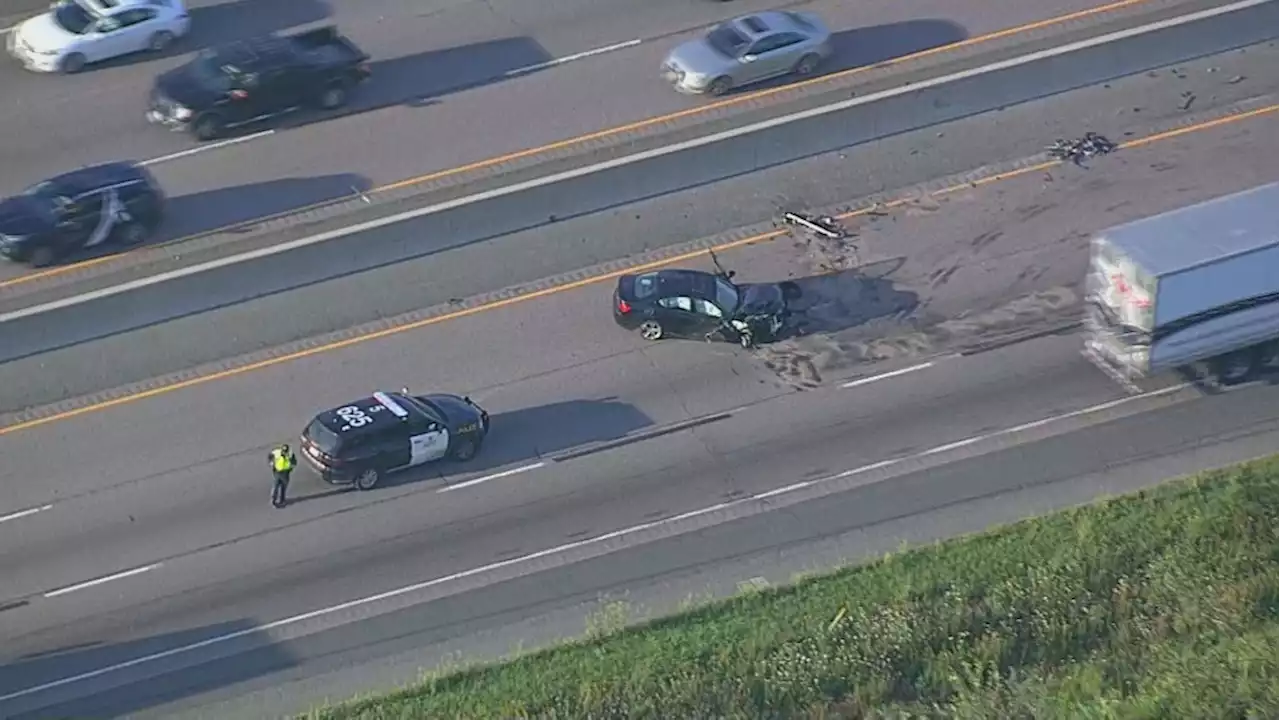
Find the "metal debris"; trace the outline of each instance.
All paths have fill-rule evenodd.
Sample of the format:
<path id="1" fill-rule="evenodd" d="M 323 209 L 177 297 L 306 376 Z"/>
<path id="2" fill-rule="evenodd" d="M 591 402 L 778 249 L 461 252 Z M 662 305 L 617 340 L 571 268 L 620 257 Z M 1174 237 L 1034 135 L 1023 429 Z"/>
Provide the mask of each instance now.
<path id="1" fill-rule="evenodd" d="M 1226 81 L 1229 84 L 1236 84 L 1243 81 L 1245 77 L 1241 75 L 1236 75 Z"/>
<path id="2" fill-rule="evenodd" d="M 1188 91 L 1182 93 L 1183 99 L 1182 103 L 1180 105 L 1180 109 L 1184 111 L 1188 110 L 1195 101 L 1197 96 Z"/>
<path id="3" fill-rule="evenodd" d="M 1087 132 L 1081 139 L 1068 141 L 1060 138 L 1044 149 L 1052 157 L 1059 160 L 1070 161 L 1079 164 L 1085 159 L 1092 157 L 1111 153 L 1117 148 L 1116 144 L 1105 137 L 1093 132 Z"/>
<path id="4" fill-rule="evenodd" d="M 793 225 L 802 227 L 812 234 L 831 239 L 839 239 L 847 237 L 847 232 L 839 222 L 832 217 L 824 216 L 809 216 L 804 214 L 792 212 L 784 212 L 782 216 L 783 223 L 787 225 Z"/>

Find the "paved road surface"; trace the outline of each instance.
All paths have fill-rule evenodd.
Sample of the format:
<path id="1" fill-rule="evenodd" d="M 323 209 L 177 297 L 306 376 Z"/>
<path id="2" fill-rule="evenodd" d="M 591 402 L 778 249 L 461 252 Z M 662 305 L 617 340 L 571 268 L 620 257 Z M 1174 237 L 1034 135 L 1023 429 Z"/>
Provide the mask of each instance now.
<path id="1" fill-rule="evenodd" d="M 482 204 L 469 211 L 428 217 L 334 241 L 290 254 L 287 273 L 267 261 L 4 324 L 7 338 L 0 359 L 24 358 L 0 366 L 0 412 L 98 391 L 410 311 L 484 293 L 679 244 L 725 230 L 769 221 L 783 208 L 819 208 L 879 192 L 907 187 L 991 163 L 1016 163 L 1037 154 L 1049 138 L 1077 136 L 1087 128 L 1124 141 L 1215 114 L 1260 95 L 1275 97 L 1277 57 L 1274 43 L 1231 52 L 854 147 L 786 163 L 693 188 L 522 231 L 499 234 L 501 222 L 518 227 L 522 218 L 547 207 L 539 198 Z M 1244 135 L 1220 147 L 1202 148 L 1186 165 L 1219 168 L 1198 187 L 1224 182 L 1245 187 L 1274 176 L 1274 168 L 1251 143 L 1274 147 L 1274 119 L 1244 122 Z M 1145 180 L 1146 165 L 1118 159 L 1110 164 L 1133 184 L 1132 192 L 1178 203 L 1168 187 L 1156 188 Z M 1070 220 L 1089 232 L 1139 212 L 1131 203 L 1107 212 L 1089 210 Z M 900 253 L 912 258 L 938 242 L 932 235 L 894 239 Z M 659 184 L 690 168 L 674 163 L 634 182 Z M 1162 143 L 1139 156 L 1164 159 L 1172 150 Z M 332 281 L 335 267 L 349 269 Z M 1187 96 L 1197 101 L 1184 110 Z"/>
<path id="2" fill-rule="evenodd" d="M 613 327 L 604 306 L 608 288 L 589 287 L 4 436 L 0 491 L 4 508 L 52 507 L 0 525 L 0 567 L 11 608 L 0 613 L 4 671 L 0 695 L 233 631 L 242 636 L 165 659 L 168 669 L 266 644 L 253 625 L 721 503 L 729 507 L 609 542 L 636 554 L 669 531 L 762 510 L 746 496 L 980 436 L 990 436 L 954 450 L 963 457 L 999 450 L 1000 472 L 977 466 L 938 486 L 938 475 L 895 476 L 951 457 L 942 451 L 798 492 L 802 498 L 839 490 L 836 501 L 868 513 L 842 525 L 816 515 L 831 499 L 784 512 L 816 535 L 939 507 L 952 500 L 1017 487 L 1030 467 L 1045 481 L 1097 471 L 1109 462 L 1160 456 L 1205 437 L 1230 444 L 1232 453 L 1274 446 L 1276 390 L 1263 386 L 1205 400 L 1194 389 L 1178 389 L 1010 434 L 992 432 L 1118 400 L 1123 394 L 1079 357 L 1077 337 L 1052 337 L 968 357 L 946 357 L 956 340 L 977 339 L 1013 325 L 1047 323 L 1072 305 L 1087 230 L 1252 185 L 1241 149 L 1275 136 L 1274 116 L 1194 134 L 1077 168 L 964 190 L 859 227 L 864 277 L 814 276 L 819 265 L 848 260 L 839 250 L 778 242 L 726 255 L 744 279 L 798 277 L 809 334 L 752 355 L 729 346 L 674 342 L 650 345 Z M 580 586 L 552 585 L 563 564 L 604 549 L 596 544 L 279 627 L 266 650 L 110 694 L 117 683 L 153 677 L 154 662 L 17 699 L 39 705 L 91 695 L 80 708 L 122 710 L 161 701 L 146 692 L 182 697 L 309 661 L 303 675 L 405 648 L 392 645 L 356 648 L 356 637 L 386 639 L 389 626 L 425 645 L 490 622 L 451 605 L 421 605 L 473 588 L 465 606 L 476 613 L 536 610 L 496 606 L 481 585 L 514 578 L 570 595 L 673 569 L 689 556 L 667 552 L 635 565 L 608 563 L 622 575 L 585 575 Z M 332 493 L 299 477 L 298 503 L 281 512 L 266 505 L 265 445 L 295 434 L 308 414 L 376 388 L 403 385 L 470 392 L 495 413 L 495 439 L 475 463 L 406 477 L 371 494 Z M 840 390 L 840 380 L 918 365 L 931 356 L 934 366 Z M 700 417 L 707 424 L 643 441 L 643 434 Z M 67 587 L 143 567 L 146 572 L 67 592 Z M 1088 429 L 1105 419 L 1118 422 L 1118 433 Z M 634 442 L 583 454 L 595 445 L 625 438 Z M 501 597 L 556 600 L 507 589 Z M 858 361 L 869 355 L 889 359 L 877 366 Z M 424 608 L 439 625 L 422 624 Z"/>
<path id="3" fill-rule="evenodd" d="M 657 80 L 655 69 L 669 46 L 713 19 L 766 4 L 761 0 L 745 0 L 728 5 L 690 0 L 670 0 L 660 3 L 566 0 L 541 5 L 536 13 L 515 0 L 423 4 L 387 1 L 327 5 L 320 0 L 243 0 L 194 8 L 197 36 L 175 53 L 243 34 L 334 20 L 375 57 L 376 80 L 363 92 L 353 114 L 333 120 L 301 119 L 282 132 L 239 145 L 178 157 L 154 169 L 175 200 L 174 219 L 164 234 L 182 235 L 334 197 L 379 184 L 458 165 L 697 105 L 704 101 L 679 96 Z M 181 136 L 148 126 L 141 118 L 145 93 L 154 74 L 183 60 L 178 56 L 157 60 L 135 59 L 73 77 L 34 76 L 0 62 L 0 79 L 12 99 L 0 111 L 0 131 L 11 139 L 0 153 L 0 192 L 13 192 L 41 178 L 78 165 L 113 159 L 147 160 L 186 152 L 195 146 Z M 841 56 L 831 67 L 859 65 L 1094 6 L 1087 0 L 1060 2 L 1004 0 L 959 4 L 925 0 L 852 6 L 823 0 L 802 6 L 823 12 L 840 34 Z M 638 38 L 651 40 L 611 53 L 511 77 L 502 74 L 519 68 Z"/>

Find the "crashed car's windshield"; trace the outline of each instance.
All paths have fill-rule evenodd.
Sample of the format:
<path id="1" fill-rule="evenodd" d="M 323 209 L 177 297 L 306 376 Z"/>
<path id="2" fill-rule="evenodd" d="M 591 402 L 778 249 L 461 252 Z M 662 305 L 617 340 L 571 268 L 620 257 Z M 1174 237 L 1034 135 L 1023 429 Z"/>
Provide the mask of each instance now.
<path id="1" fill-rule="evenodd" d="M 717 277 L 715 282 L 716 294 L 716 303 L 721 309 L 726 316 L 731 317 L 737 310 L 740 303 L 740 293 L 737 287 L 728 281 L 721 277 Z"/>

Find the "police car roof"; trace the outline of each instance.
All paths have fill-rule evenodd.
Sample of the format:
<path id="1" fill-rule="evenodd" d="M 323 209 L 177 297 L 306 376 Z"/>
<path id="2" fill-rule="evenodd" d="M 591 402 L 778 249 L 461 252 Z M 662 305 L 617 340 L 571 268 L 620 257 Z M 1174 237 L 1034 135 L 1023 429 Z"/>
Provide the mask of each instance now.
<path id="1" fill-rule="evenodd" d="M 355 401 L 321 413 L 318 418 L 327 428 L 342 436 L 374 432 L 404 421 L 412 411 L 410 403 L 396 393 L 385 393 L 380 391 Z"/>

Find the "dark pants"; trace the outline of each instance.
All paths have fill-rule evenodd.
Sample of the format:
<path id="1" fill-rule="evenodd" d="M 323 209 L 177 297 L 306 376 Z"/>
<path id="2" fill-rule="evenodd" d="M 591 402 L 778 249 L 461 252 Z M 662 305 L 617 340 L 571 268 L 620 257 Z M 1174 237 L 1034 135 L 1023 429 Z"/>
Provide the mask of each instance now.
<path id="1" fill-rule="evenodd" d="M 282 506 L 286 501 L 286 493 L 291 471 L 281 471 L 273 470 L 274 481 L 273 496 L 273 505 Z"/>

